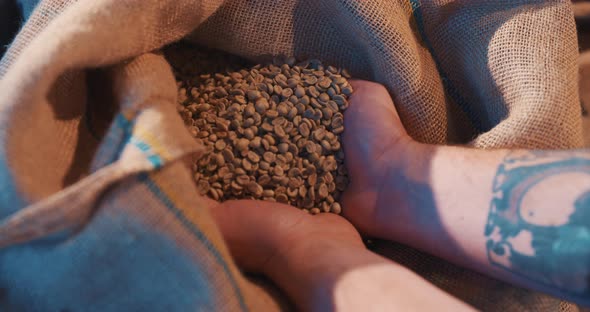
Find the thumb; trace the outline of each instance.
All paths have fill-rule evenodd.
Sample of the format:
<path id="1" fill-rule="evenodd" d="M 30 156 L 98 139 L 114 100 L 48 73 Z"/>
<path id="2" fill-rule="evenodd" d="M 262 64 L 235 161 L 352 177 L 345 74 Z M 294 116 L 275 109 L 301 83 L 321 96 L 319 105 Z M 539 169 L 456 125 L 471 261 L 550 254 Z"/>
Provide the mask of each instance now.
<path id="1" fill-rule="evenodd" d="M 346 112 L 346 113 L 360 114 L 359 120 L 367 118 L 375 119 L 372 121 L 390 121 L 392 128 L 399 128 L 398 130 L 405 134 L 406 132 L 402 124 L 391 97 L 385 87 L 378 83 L 360 80 L 352 80 L 350 83 L 354 90 L 354 91 L 349 100 L 350 106 Z"/>
<path id="2" fill-rule="evenodd" d="M 397 142 L 402 139 L 408 138 L 408 135 L 402 124 L 393 102 L 385 87 L 379 84 L 370 81 L 351 81 L 354 91 L 349 100 L 349 107 L 345 113 L 345 131 L 343 135 L 343 141 L 346 155 L 347 163 L 366 164 L 378 159 L 384 153 L 387 148 L 391 148 Z"/>
<path id="3" fill-rule="evenodd" d="M 379 149 L 400 138 L 407 137 L 407 133 L 402 124 L 393 102 L 385 87 L 376 83 L 365 81 L 352 81 L 351 84 L 355 91 L 351 96 L 349 101 L 350 105 L 345 114 L 345 132 L 343 136 L 343 141 L 349 145 L 359 148 L 366 154 L 376 155 L 380 152 Z"/>
<path id="4" fill-rule="evenodd" d="M 369 234 L 373 232 L 375 225 L 374 218 L 380 194 L 380 190 L 392 162 L 395 162 L 399 154 L 395 151 L 402 147 L 404 143 L 409 141 L 409 136 L 403 127 L 392 100 L 386 89 L 382 85 L 364 81 L 352 81 L 354 92 L 349 100 L 349 107 L 345 112 L 345 130 L 343 136 L 343 145 L 345 156 L 345 161 L 350 177 L 351 183 L 343 195 L 343 215 L 363 233 Z"/>

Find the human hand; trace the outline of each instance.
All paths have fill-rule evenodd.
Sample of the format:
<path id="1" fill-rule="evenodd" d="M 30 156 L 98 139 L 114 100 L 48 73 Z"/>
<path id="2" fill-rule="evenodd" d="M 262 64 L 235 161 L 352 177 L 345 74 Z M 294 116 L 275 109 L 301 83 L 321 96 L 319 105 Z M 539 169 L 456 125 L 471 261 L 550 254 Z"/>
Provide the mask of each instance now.
<path id="1" fill-rule="evenodd" d="M 295 252 L 306 249 L 318 249 L 334 247 L 343 248 L 365 248 L 359 234 L 347 220 L 335 214 L 321 214 L 315 217 L 303 211 L 287 205 L 270 202 L 246 200 L 227 201 L 210 210 L 240 267 L 254 273 L 262 273 L 272 275 L 271 269 L 275 263 Z M 307 259 L 298 259 L 302 261 L 307 261 Z"/>
<path id="2" fill-rule="evenodd" d="M 555 229 L 565 233 L 573 227 L 584 227 L 584 218 L 577 216 L 585 207 L 590 177 L 584 173 L 589 155 L 585 150 L 558 151 L 520 150 L 481 150 L 455 146 L 421 144 L 409 139 L 400 123 L 389 95 L 379 85 L 358 81 L 354 86 L 355 92 L 350 100 L 350 107 L 345 113 L 344 152 L 351 183 L 343 195 L 343 213 L 346 218 L 365 234 L 384 239 L 397 241 L 451 262 L 507 282 L 545 292 L 579 303 L 588 305 L 587 286 L 579 277 L 587 273 L 587 267 L 580 268 L 575 265 L 554 265 L 572 257 L 572 250 L 546 252 L 546 245 L 571 244 L 585 245 L 577 235 L 563 236 L 547 235 L 546 229 Z M 590 254 L 589 248 L 575 249 L 581 254 Z"/>
<path id="3" fill-rule="evenodd" d="M 236 262 L 247 271 L 261 273 L 265 275 L 284 291 L 300 311 L 355 311 L 432 310 L 442 306 L 454 311 L 470 310 L 467 306 L 448 295 L 427 282 L 408 269 L 373 253 L 365 248 L 359 235 L 352 225 L 342 217 L 332 214 L 322 214 L 313 216 L 292 207 L 276 203 L 251 201 L 229 201 L 212 208 L 211 212 L 223 235 Z"/>
<path id="4" fill-rule="evenodd" d="M 350 223 L 343 218 L 333 214 L 324 214 L 313 216 L 298 209 L 278 203 L 243 200 L 241 201 L 229 201 L 222 204 L 210 204 L 210 211 L 222 233 L 233 257 L 239 266 L 247 272 L 264 274 L 278 285 L 301 310 L 320 310 L 333 305 L 331 293 L 338 275 L 350 264 L 354 257 L 341 257 L 345 254 L 355 255 L 368 252 L 363 244 L 359 234 Z"/>
<path id="5" fill-rule="evenodd" d="M 412 164 L 415 157 L 419 157 L 421 153 L 416 150 L 421 146 L 409 137 L 399 117 L 392 100 L 386 89 L 380 84 L 364 81 L 353 81 L 351 83 L 355 91 L 350 99 L 350 106 L 345 113 L 345 131 L 343 135 L 343 144 L 345 155 L 345 161 L 350 177 L 350 185 L 343 195 L 343 215 L 363 233 L 372 236 L 382 238 L 391 238 L 392 223 L 398 221 L 401 225 L 394 227 L 403 231 L 403 220 L 410 218 L 410 205 L 406 203 L 408 191 L 405 182 L 408 169 Z"/>

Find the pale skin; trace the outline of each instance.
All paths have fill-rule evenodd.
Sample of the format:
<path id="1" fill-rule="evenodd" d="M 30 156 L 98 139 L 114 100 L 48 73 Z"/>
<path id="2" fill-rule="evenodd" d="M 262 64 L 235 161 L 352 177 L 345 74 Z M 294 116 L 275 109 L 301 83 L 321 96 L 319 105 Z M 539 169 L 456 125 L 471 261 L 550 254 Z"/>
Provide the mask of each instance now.
<path id="1" fill-rule="evenodd" d="M 238 264 L 246 270 L 266 274 L 303 310 L 398 310 L 448 309 L 454 311 L 467 310 L 471 308 L 435 287 L 407 269 L 369 251 L 363 246 L 359 233 L 372 237 L 400 242 L 512 284 L 546 292 L 585 305 L 590 304 L 590 169 L 590 151 L 534 151 L 478 150 L 458 147 L 426 145 L 414 141 L 406 133 L 389 95 L 383 87 L 374 83 L 357 81 L 352 84 L 356 91 L 350 99 L 350 107 L 345 114 L 345 131 L 343 139 L 347 167 L 352 181 L 343 199 L 343 218 L 335 215 L 310 216 L 293 208 L 270 203 L 243 201 L 227 203 L 211 210 Z"/>

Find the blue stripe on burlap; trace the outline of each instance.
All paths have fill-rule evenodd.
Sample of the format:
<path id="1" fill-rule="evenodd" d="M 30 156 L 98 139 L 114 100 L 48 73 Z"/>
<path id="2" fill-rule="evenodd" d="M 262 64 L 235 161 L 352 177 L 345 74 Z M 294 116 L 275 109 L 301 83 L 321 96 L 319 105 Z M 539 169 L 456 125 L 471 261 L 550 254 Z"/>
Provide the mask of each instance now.
<path id="1" fill-rule="evenodd" d="M 173 214 L 191 234 L 204 244 L 214 257 L 217 262 L 223 269 L 238 299 L 242 311 L 246 311 L 248 310 L 243 296 L 233 275 L 230 271 L 228 265 L 221 254 L 202 231 L 198 227 L 198 226 L 188 220 L 183 213 L 149 176 L 149 173 L 143 173 L 139 175 L 140 181 L 145 184 L 154 195 Z"/>

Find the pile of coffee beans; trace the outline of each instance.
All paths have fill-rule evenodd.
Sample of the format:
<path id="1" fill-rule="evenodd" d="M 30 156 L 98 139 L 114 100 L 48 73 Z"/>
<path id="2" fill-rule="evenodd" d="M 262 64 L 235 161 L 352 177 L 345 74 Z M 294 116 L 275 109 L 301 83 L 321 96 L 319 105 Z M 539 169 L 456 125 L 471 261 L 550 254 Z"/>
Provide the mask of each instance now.
<path id="1" fill-rule="evenodd" d="M 175 46 L 166 51 L 166 56 L 174 67 L 179 89 L 178 110 L 190 132 L 198 142 L 206 146 L 206 153 L 193 164 L 194 176 L 199 192 L 219 201 L 234 199 L 253 199 L 279 202 L 295 206 L 314 214 L 322 212 L 341 213 L 339 199 L 349 183 L 340 136 L 344 131 L 344 112 L 348 106 L 348 97 L 354 92 L 348 81 L 349 74 L 344 70 L 330 66 L 325 66 L 318 60 L 298 62 L 293 58 L 278 57 L 268 64 L 252 66 L 239 58 L 217 51 L 200 48 Z"/>

